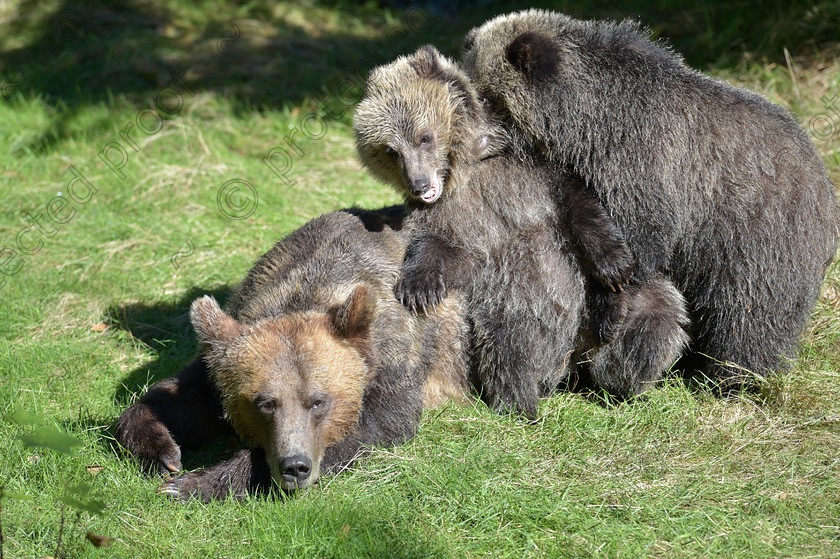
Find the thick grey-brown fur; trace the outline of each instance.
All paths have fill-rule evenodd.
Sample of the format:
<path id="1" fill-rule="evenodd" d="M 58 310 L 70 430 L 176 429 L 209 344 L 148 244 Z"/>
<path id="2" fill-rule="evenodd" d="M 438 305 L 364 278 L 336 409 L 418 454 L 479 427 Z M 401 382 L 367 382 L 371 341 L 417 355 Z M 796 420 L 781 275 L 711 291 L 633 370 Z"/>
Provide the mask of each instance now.
<path id="1" fill-rule="evenodd" d="M 511 139 L 526 154 L 545 156 L 556 168 L 569 170 L 589 183 L 625 236 L 637 259 L 635 274 L 642 281 L 660 272 L 668 276 L 685 295 L 690 309 L 693 355 L 681 365 L 723 379 L 726 386 L 738 387 L 740 367 L 761 374 L 781 369 L 795 356 L 798 340 L 820 290 L 825 271 L 837 249 L 838 217 L 835 193 L 817 153 L 804 131 L 786 111 L 761 96 L 704 75 L 686 66 L 680 56 L 631 22 L 613 23 L 575 20 L 558 13 L 530 10 L 497 17 L 469 33 L 461 62 L 478 90 L 489 96 Z"/>
<path id="2" fill-rule="evenodd" d="M 557 205 L 556 188 L 582 189 L 580 181 L 551 167 L 518 160 L 504 149 L 504 139 L 494 135 L 497 130 L 481 108 L 461 100 L 475 98 L 469 83 L 453 62 L 429 47 L 372 71 L 355 117 L 358 153 L 365 166 L 404 195 L 411 212 L 405 223 L 415 236 L 407 252 L 402 281 L 405 291 L 424 293 L 427 285 L 433 286 L 431 299 L 419 299 L 420 306 L 433 305 L 442 294 L 456 289 L 466 294 L 473 331 L 473 376 L 483 399 L 496 410 L 516 411 L 533 418 L 539 397 L 549 394 L 582 359 L 599 385 L 622 397 L 637 394 L 661 377 L 681 352 L 687 340 L 682 327 L 686 320 L 682 295 L 668 282 L 660 278 L 625 289 L 629 311 L 613 342 L 598 348 L 588 335 L 587 280 L 570 239 L 570 228 Z M 423 149 L 415 135 L 431 134 L 434 153 L 421 165 L 440 178 L 443 194 L 430 205 L 418 201 L 394 154 L 384 153 L 387 145 L 406 161 Z"/>
<path id="3" fill-rule="evenodd" d="M 461 162 L 471 162 L 504 149 L 506 139 L 500 134 L 501 130 L 487 115 L 486 101 L 479 99 L 466 77 L 452 62 L 443 58 L 432 46 L 425 46 L 410 57 L 402 57 L 393 63 L 373 70 L 368 78 L 366 94 L 356 109 L 357 149 L 361 160 L 374 176 L 393 186 L 404 196 L 407 208 L 419 208 L 432 202 L 453 184 L 448 175 Z M 561 210 L 580 263 L 588 276 L 595 280 L 589 289 L 593 320 L 592 327 L 598 344 L 613 340 L 626 313 L 626 298 L 620 293 L 632 274 L 634 258 L 631 250 L 597 198 L 581 180 L 562 188 L 551 189 L 555 209 Z M 397 287 L 397 296 L 412 309 L 432 307 L 444 296 L 446 285 L 438 278 L 406 275 Z M 519 188 L 517 184 L 498 184 L 504 192 Z M 402 87 L 405 79 L 411 79 L 411 87 Z M 439 260 L 440 266 L 447 267 L 447 262 Z"/>
<path id="4" fill-rule="evenodd" d="M 468 326 L 458 295 L 452 296 L 436 313 L 421 317 L 405 309 L 392 295 L 409 238 L 402 226 L 404 212 L 401 206 L 375 211 L 354 209 L 335 212 L 316 218 L 278 242 L 272 249 L 257 261 L 228 304 L 227 313 L 246 327 L 258 328 L 263 321 L 296 313 L 339 315 L 348 296 L 363 285 L 371 301 L 372 324 L 364 340 L 355 340 L 369 367 L 358 425 L 347 437 L 326 449 L 320 472 L 335 472 L 348 464 L 365 445 L 393 445 L 414 436 L 425 401 L 468 394 Z M 218 385 L 213 367 L 222 356 L 213 354 L 214 348 L 203 344 L 199 357 L 178 374 L 153 385 L 145 395 L 118 418 L 116 440 L 147 465 L 162 472 L 177 472 L 180 468 L 181 447 L 193 447 L 232 428 L 223 415 L 223 385 Z M 240 451 L 230 459 L 165 483 L 163 492 L 183 498 L 198 497 L 207 500 L 270 488 L 272 478 L 264 449 L 258 447 Z M 200 337 L 207 337 L 202 331 L 218 329 L 218 325 L 197 323 Z M 196 315 L 198 301 L 193 307 L 194 323 Z"/>

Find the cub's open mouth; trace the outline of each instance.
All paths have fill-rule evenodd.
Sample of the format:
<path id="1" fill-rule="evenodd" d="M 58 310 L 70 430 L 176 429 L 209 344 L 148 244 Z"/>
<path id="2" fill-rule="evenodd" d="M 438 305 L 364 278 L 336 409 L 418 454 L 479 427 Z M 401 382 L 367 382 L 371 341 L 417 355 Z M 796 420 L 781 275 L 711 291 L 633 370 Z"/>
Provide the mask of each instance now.
<path id="1" fill-rule="evenodd" d="M 440 196 L 442 189 L 439 183 L 433 183 L 430 187 L 425 193 L 420 196 L 420 198 L 424 203 L 430 204 L 436 201 Z"/>
<path id="2" fill-rule="evenodd" d="M 429 204 L 433 203 L 440 197 L 443 192 L 443 187 L 444 179 L 440 177 L 437 172 L 433 177 L 433 179 L 427 191 L 418 197 L 425 203 Z"/>

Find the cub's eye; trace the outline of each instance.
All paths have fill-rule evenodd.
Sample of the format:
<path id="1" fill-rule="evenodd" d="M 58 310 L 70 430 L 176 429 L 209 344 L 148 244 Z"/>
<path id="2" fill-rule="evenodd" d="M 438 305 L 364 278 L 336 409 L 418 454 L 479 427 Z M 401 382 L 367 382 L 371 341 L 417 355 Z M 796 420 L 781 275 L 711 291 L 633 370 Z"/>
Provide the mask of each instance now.
<path id="1" fill-rule="evenodd" d="M 320 408 L 323 404 L 323 400 L 319 399 L 315 399 L 311 404 L 311 409 L 315 409 Z"/>
<path id="2" fill-rule="evenodd" d="M 389 146 L 385 146 L 384 149 L 384 153 L 389 156 L 392 157 L 396 156 L 397 154 L 396 150 Z"/>
<path id="3" fill-rule="evenodd" d="M 430 144 L 432 140 L 431 136 L 429 134 L 425 134 L 421 136 L 419 143 L 420 146 L 424 146 Z"/>

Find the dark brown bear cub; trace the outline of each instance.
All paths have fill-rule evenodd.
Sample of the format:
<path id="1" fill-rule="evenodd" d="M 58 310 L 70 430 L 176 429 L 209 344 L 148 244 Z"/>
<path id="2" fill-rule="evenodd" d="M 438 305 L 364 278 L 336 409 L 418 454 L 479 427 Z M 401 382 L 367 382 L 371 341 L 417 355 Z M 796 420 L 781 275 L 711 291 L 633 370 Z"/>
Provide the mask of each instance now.
<path id="1" fill-rule="evenodd" d="M 123 413 L 117 424 L 117 440 L 137 457 L 161 471 L 179 471 L 181 448 L 199 444 L 233 426 L 250 448 L 217 465 L 181 476 L 163 485 L 163 492 L 183 498 L 198 497 L 207 500 L 269 488 L 273 479 L 286 493 L 312 485 L 322 472 L 332 472 L 348 464 L 365 445 L 394 445 L 414 435 L 422 409 L 449 400 L 463 400 L 467 394 L 466 325 L 457 295 L 446 300 L 435 315 L 424 317 L 409 312 L 393 298 L 393 289 L 407 241 L 402 229 L 402 209 L 373 212 L 358 210 L 340 211 L 317 218 L 282 240 L 256 263 L 236 292 L 225 313 L 210 296 L 195 300 L 190 315 L 200 343 L 200 357 L 176 376 L 156 383 L 139 401 Z"/>
<path id="2" fill-rule="evenodd" d="M 662 273 L 681 288 L 689 304 L 693 355 L 680 365 L 690 371 L 697 369 L 721 381 L 725 390 L 739 388 L 745 368 L 759 375 L 785 368 L 795 356 L 799 336 L 807 322 L 828 265 L 837 250 L 838 216 L 834 190 L 810 139 L 789 113 L 761 96 L 704 75 L 686 66 L 681 57 L 630 22 L 614 23 L 575 20 L 559 13 L 530 10 L 493 18 L 466 37 L 463 67 L 477 89 L 493 101 L 493 109 L 521 154 L 545 156 L 555 169 L 570 172 L 592 187 L 637 257 L 635 275 L 641 280 Z"/>
<path id="3" fill-rule="evenodd" d="M 420 48 L 414 56 L 374 70 L 368 78 L 366 97 L 358 106 L 356 116 L 357 147 L 363 164 L 378 178 L 398 188 L 409 209 L 420 209 L 436 202 L 444 193 L 447 183 L 452 184 L 450 175 L 459 164 L 489 157 L 504 149 L 506 138 L 502 137 L 503 130 L 488 119 L 486 100 L 479 99 L 464 75 L 449 61 L 442 58 L 432 46 Z M 563 183 L 563 188 L 551 187 L 552 206 L 560 212 L 581 266 L 590 280 L 587 292 L 592 313 L 592 329 L 597 343 L 606 343 L 614 339 L 627 311 L 623 289 L 633 272 L 634 256 L 618 230 L 592 191 L 581 181 L 567 181 L 561 172 L 552 179 Z M 425 277 L 410 265 L 430 255 L 418 253 L 423 245 L 413 243 L 402 280 L 397 287 L 397 296 L 412 309 L 431 307 L 445 294 L 446 286 L 438 277 Z M 501 177 L 496 187 L 508 193 L 512 202 L 529 190 L 518 183 L 503 183 Z M 393 107 L 383 108 L 382 103 L 398 87 L 401 96 L 393 101 Z M 409 128 L 398 133 L 387 133 L 402 125 Z M 438 258 L 439 266 L 446 267 L 447 263 Z M 437 273 L 428 266 L 426 272 Z M 402 83 L 407 76 L 411 82 Z"/>
<path id="4" fill-rule="evenodd" d="M 430 47 L 374 70 L 367 80 L 365 96 L 357 108 L 354 125 L 360 159 L 373 174 L 398 189 L 411 211 L 405 225 L 414 234 L 403 268 L 400 291 L 417 307 L 430 307 L 453 290 L 465 294 L 472 327 L 473 375 L 482 399 L 498 411 L 515 411 L 534 418 L 539 398 L 551 393 L 572 368 L 588 367 L 599 386 L 620 397 L 640 393 L 657 381 L 679 355 L 686 342 L 684 300 L 672 284 L 659 278 L 625 288 L 627 315 L 611 343 L 599 346 L 586 333 L 592 318 L 585 302 L 587 289 L 593 288 L 581 264 L 581 251 L 571 245 L 572 225 L 563 215 L 555 190 L 580 192 L 585 202 L 585 186 L 569 175 L 533 161 L 525 163 L 505 150 L 505 137 L 499 137 L 468 80 L 455 64 Z M 576 231 L 588 243 L 609 238 L 616 247 L 623 243 L 599 223 L 600 230 L 610 233 L 599 237 L 590 230 Z"/>

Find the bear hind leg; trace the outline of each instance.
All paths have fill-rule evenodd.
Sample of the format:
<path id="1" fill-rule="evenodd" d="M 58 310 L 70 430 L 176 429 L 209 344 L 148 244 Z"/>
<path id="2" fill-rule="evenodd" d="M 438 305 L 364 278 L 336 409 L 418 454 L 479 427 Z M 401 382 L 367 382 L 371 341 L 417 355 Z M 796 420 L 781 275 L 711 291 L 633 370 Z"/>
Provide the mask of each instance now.
<path id="1" fill-rule="evenodd" d="M 625 289 L 628 299 L 628 314 L 620 334 L 613 342 L 600 348 L 588 364 L 588 369 L 595 383 L 614 397 L 624 399 L 639 395 L 656 384 L 682 354 L 689 342 L 685 329 L 689 321 L 686 311 L 685 299 L 672 283 L 662 278 L 655 278 L 645 283 L 632 285 Z"/>

